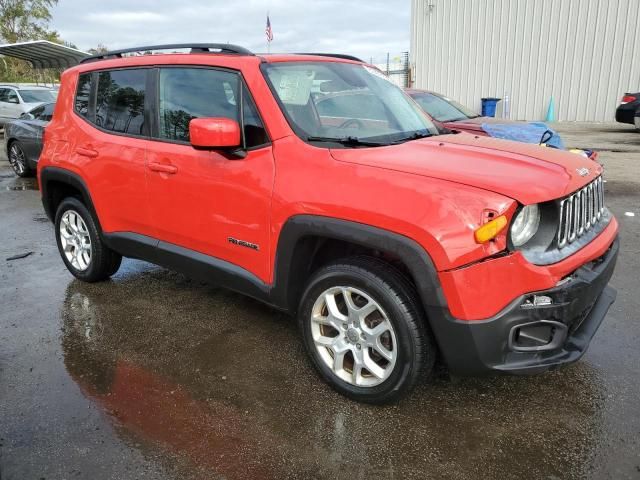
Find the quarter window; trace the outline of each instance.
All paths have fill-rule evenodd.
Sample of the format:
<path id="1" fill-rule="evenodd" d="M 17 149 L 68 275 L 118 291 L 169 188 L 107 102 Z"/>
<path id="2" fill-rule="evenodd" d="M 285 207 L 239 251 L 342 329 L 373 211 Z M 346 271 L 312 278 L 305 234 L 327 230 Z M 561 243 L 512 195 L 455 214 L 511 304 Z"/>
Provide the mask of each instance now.
<path id="1" fill-rule="evenodd" d="M 142 69 L 127 69 L 125 70 L 103 71 L 98 73 L 98 81 L 95 123 L 102 128 L 115 132 L 137 135 L 143 135 L 144 117 L 144 109 L 146 70 Z"/>
<path id="2" fill-rule="evenodd" d="M 79 75 L 75 101 L 75 111 L 80 115 L 87 118 L 89 113 L 89 100 L 91 88 L 91 73 L 84 73 Z"/>
<path id="3" fill-rule="evenodd" d="M 160 70 L 159 115 L 159 138 L 184 142 L 189 142 L 189 123 L 191 119 L 205 117 L 224 117 L 239 121 L 238 102 L 238 75 L 227 71 L 201 68 L 164 68 Z M 243 111 L 245 140 L 249 148 L 267 143 L 268 139 L 263 125 L 247 90 L 243 84 Z"/>

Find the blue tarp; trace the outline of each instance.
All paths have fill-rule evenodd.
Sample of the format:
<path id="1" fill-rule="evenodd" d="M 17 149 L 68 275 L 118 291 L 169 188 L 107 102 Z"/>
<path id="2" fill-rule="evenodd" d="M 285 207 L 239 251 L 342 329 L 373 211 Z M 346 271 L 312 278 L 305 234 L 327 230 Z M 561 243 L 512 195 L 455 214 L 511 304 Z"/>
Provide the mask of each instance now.
<path id="1" fill-rule="evenodd" d="M 545 142 L 547 145 L 563 149 L 565 148 L 561 138 L 558 133 L 551 129 L 543 122 L 524 122 L 520 123 L 511 123 L 507 124 L 493 123 L 483 123 L 481 126 L 484 131 L 492 137 L 528 143 L 539 144 L 543 135 L 547 131 L 552 132 L 553 136 Z"/>

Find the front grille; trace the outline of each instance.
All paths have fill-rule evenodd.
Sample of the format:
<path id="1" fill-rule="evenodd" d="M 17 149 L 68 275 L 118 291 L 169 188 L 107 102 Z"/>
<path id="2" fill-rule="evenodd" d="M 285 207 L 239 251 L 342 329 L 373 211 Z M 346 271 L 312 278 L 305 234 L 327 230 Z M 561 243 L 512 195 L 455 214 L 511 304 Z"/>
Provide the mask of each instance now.
<path id="1" fill-rule="evenodd" d="M 600 176 L 584 187 L 561 201 L 560 206 L 559 224 L 557 238 L 559 249 L 573 242 L 587 232 L 599 222 L 603 216 L 605 207 L 604 202 L 604 193 L 602 176 Z"/>

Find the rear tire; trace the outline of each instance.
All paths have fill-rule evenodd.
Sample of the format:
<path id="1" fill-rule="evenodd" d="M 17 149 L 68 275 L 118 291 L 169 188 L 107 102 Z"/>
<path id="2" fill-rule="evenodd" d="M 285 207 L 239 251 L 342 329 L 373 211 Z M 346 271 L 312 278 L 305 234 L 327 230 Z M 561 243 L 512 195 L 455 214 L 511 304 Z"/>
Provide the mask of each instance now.
<path id="1" fill-rule="evenodd" d="M 20 177 L 24 178 L 33 176 L 34 172 L 30 167 L 27 157 L 21 144 L 17 140 L 10 142 L 8 149 L 8 160 L 15 174 Z"/>
<path id="2" fill-rule="evenodd" d="M 436 357 L 436 347 L 414 287 L 398 270 L 383 261 L 368 257 L 352 257 L 324 266 L 312 276 L 302 297 L 297 316 L 306 350 L 320 375 L 338 392 L 354 400 L 378 404 L 393 401 L 413 388 L 418 380 L 429 375 L 433 369 Z"/>
<path id="3" fill-rule="evenodd" d="M 97 224 L 89 211 L 83 203 L 76 198 L 70 197 L 63 200 L 57 210 L 55 221 L 56 240 L 60 254 L 69 271 L 77 278 L 86 282 L 95 282 L 107 279 L 118 271 L 122 257 L 105 245 L 101 237 Z"/>

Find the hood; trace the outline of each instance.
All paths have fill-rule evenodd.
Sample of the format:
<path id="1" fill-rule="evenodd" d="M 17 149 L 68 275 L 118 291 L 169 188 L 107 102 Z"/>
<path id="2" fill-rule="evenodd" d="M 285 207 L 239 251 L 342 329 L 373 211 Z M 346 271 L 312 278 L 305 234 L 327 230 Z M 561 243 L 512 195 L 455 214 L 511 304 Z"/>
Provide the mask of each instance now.
<path id="1" fill-rule="evenodd" d="M 23 105 L 28 109 L 27 111 L 42 105 L 48 102 L 23 102 L 22 105 Z"/>
<path id="2" fill-rule="evenodd" d="M 590 182 L 603 171 L 599 164 L 575 154 L 560 150 L 534 145 L 460 133 L 455 135 L 441 135 L 385 147 L 348 149 L 332 149 L 331 153 L 335 160 L 366 165 L 446 180 L 496 192 L 516 200 L 526 205 L 551 200 L 565 196 Z"/>

